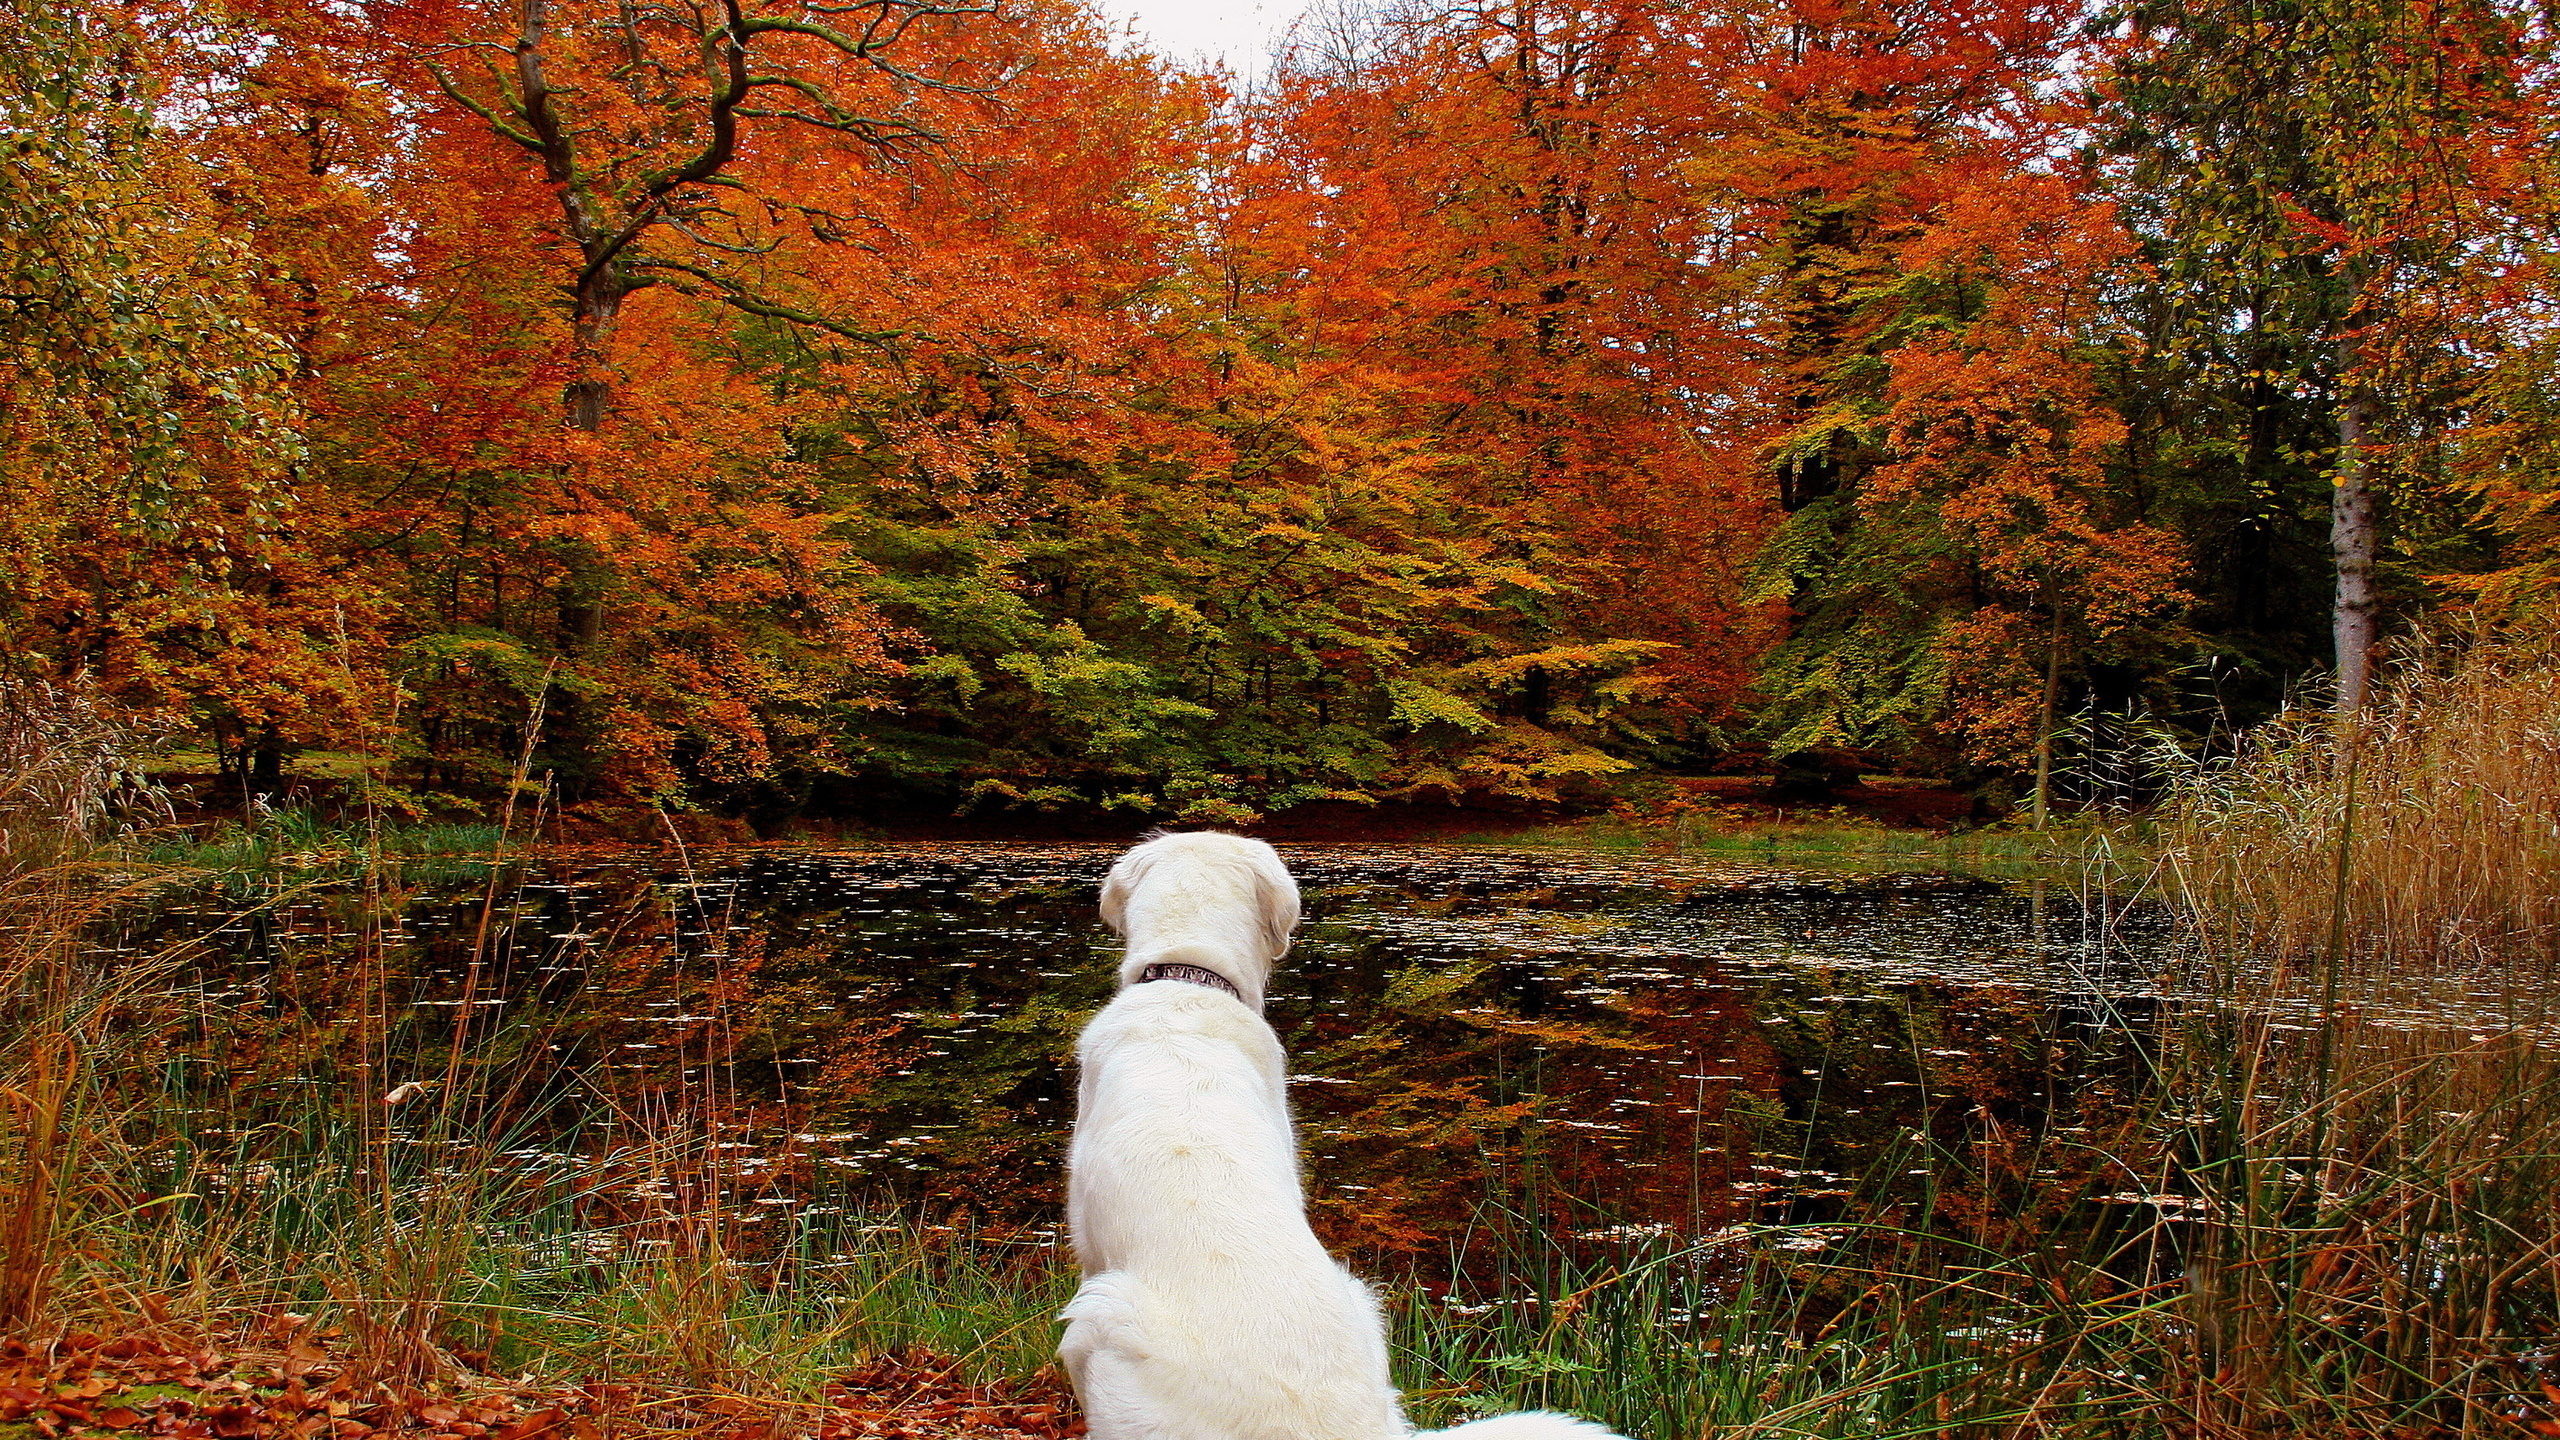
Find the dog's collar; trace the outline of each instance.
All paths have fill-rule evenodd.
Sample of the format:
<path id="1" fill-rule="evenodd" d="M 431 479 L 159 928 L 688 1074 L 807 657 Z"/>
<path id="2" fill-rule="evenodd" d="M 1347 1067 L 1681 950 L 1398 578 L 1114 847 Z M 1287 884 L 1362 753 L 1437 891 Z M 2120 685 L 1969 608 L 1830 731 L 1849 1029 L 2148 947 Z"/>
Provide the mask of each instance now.
<path id="1" fill-rule="evenodd" d="M 1226 977 L 1213 970 L 1199 966 L 1181 963 L 1151 963 L 1143 968 L 1138 978 L 1140 984 L 1160 980 L 1176 980 L 1221 990 L 1241 1001 L 1243 997 L 1238 987 Z"/>

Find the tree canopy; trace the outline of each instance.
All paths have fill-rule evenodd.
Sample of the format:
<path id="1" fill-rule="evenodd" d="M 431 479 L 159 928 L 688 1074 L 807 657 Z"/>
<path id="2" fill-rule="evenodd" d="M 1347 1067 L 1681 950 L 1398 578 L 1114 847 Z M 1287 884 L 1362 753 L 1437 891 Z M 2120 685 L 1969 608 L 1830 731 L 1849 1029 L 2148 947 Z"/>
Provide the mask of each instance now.
<path id="1" fill-rule="evenodd" d="M 253 787 L 298 749 L 365 750 L 416 807 L 483 805 L 526 755 L 573 799 L 785 813 L 862 794 L 933 805 L 1076 803 L 1229 820 L 1317 798 L 1567 794 L 1616 772 L 1839 747 L 1918 772 L 1996 780 L 2047 766 L 2066 717 L 2095 707 L 2201 729 L 2334 675 L 2352 706 L 2379 635 L 2432 611 L 2533 615 L 2560 576 L 2550 41 L 2537 11 L 2495 0 L 2094 7 L 2069 0 L 1495 3 L 1318 12 L 1251 92 L 1137 52 L 1069 0 L 725 0 L 713 6 L 566 0 L 103 0 L 9 9 L 0 61 L 0 655 L 24 677 L 79 682 L 195 732 Z"/>

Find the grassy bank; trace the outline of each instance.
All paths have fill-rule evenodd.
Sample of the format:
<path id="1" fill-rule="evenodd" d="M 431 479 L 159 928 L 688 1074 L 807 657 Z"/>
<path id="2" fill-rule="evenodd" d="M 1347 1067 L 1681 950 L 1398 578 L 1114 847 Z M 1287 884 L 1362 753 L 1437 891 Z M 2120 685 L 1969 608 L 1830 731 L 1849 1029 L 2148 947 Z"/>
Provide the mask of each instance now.
<path id="1" fill-rule="evenodd" d="M 246 990 L 230 975 L 203 975 L 186 945 L 122 953 L 96 941 L 122 913 L 183 888 L 194 904 L 209 892 L 203 872 L 56 859 L 0 886 L 0 1332 L 37 1346 L 0 1357 L 0 1436 L 57 1434 L 63 1426 L 165 1433 L 220 1405 L 252 1410 L 220 1434 L 309 1434 L 300 1400 L 324 1393 L 337 1435 L 419 1429 L 469 1436 L 525 1425 L 585 1433 L 811 1433 L 888 1415 L 905 1430 L 843 1432 L 1057 1435 L 1072 1422 L 1064 1394 L 1041 1375 L 1066 1280 L 1046 1236 L 986 1235 L 949 1220 L 866 1210 L 769 1144 L 741 1145 L 736 1105 L 714 1066 L 692 1090 L 641 1097 L 647 1107 L 608 1137 L 545 1123 L 570 1098 L 510 1081 L 509 1059 L 546 1039 L 538 1023 L 475 1028 L 458 1010 L 442 1063 L 387 1065 L 393 1042 L 380 953 L 363 940 L 299 978 L 279 971 Z M 53 1405 L 57 1382 L 113 1386 L 60 1410 L 11 1399 L 22 1377 Z M 207 1063 L 209 1052 L 270 1051 L 248 1063 Z"/>
<path id="2" fill-rule="evenodd" d="M 2547 1382 L 2560 1354 L 2560 1053 L 2541 1024 L 2550 974 L 2556 670 L 2534 651 L 2439 657 L 2352 728 L 2311 717 L 2277 726 L 2236 763 L 2191 775 L 2152 840 L 2201 946 L 2189 1004 L 2103 1016 L 2104 1041 L 2140 1058 L 2138 1082 L 2095 1089 L 2030 1129 L 1979 1112 L 1886 1145 L 1799 1224 L 1630 1228 L 1529 1187 L 1451 1223 L 1449 1262 L 1412 1273 L 1360 1256 L 1387 1294 L 1399 1374 L 1422 1424 L 1537 1404 L 1588 1413 L 1641 1440 L 1818 1436 L 2497 1437 L 2560 1425 Z M 442 1036 L 393 1035 L 393 985 L 375 912 L 359 910 L 307 975 L 207 976 L 185 946 L 112 947 L 95 939 L 215 866 L 345 866 L 357 892 L 396 890 L 413 854 L 375 831 L 344 847 L 317 831 L 226 851 L 84 850 L 67 809 L 0 885 L 0 1334 L 87 1343 L 0 1354 L 0 1397 L 12 1366 L 120 1376 L 50 1432 L 0 1398 L 0 1434 L 178 1429 L 218 1412 L 203 1379 L 249 1409 L 215 1434 L 312 1433 L 359 1433 L 820 1435 L 1061 1434 L 1072 1422 L 1044 1365 L 1071 1269 L 1049 1232 L 984 1232 L 964 1216 L 887 1212 L 797 1151 L 790 1116 L 743 1102 L 714 1025 L 684 1087 L 570 1097 L 524 1081 L 521 1059 L 555 1040 L 542 1012 L 480 1023 L 462 1003 Z M 1815 823 L 1795 837 L 1740 830 L 1737 845 L 1675 822 L 1624 826 L 1631 847 L 1790 858 L 1814 854 L 1932 865 L 1958 843 L 2026 865 L 2123 853 L 2117 835 L 1922 837 Z M 2380 1003 L 2460 992 L 2459 1015 Z M 612 1130 L 562 1123 L 563 1113 L 606 1114 Z M 240 1062 L 207 1066 L 208 1035 Z M 41 830 L 27 801 L 11 833 Z"/>
<path id="3" fill-rule="evenodd" d="M 1801 819 L 1687 813 L 1633 817 L 1615 814 L 1504 833 L 1459 836 L 1455 843 L 1543 846 L 1672 855 L 1776 864 L 1805 864 L 1865 869 L 1945 869 L 1992 876 L 2088 871 L 2128 872 L 2144 864 L 2152 835 L 2146 822 L 2087 821 L 2037 830 L 2004 826 L 1952 832 L 1887 826 L 1819 812 Z"/>
<path id="4" fill-rule="evenodd" d="M 1452 1267 L 1476 1280 L 1388 1285 L 1400 1376 L 1425 1424 L 1532 1404 L 1568 1407 L 1640 1437 L 1978 1435 L 2494 1435 L 2549 1416 L 2537 1368 L 2552 1331 L 2555 1072 L 2549 1052 L 2509 1038 L 2437 1046 L 2403 1031 L 2341 1031 L 2320 1088 L 2308 1035 L 2201 1013 L 2138 1038 L 2158 1048 L 2159 1084 L 2108 1121 L 1947 1145 L 1912 1138 L 1856 1179 L 1851 1223 L 1733 1228 L 1707 1234 L 1567 1232 L 1490 1211 L 1467 1229 L 1505 1263 Z M 540 1154 L 427 1114 L 389 1124 L 374 1092 L 315 1093 L 298 1119 L 136 1101 L 146 1058 L 95 1034 L 79 1071 L 20 1067 L 12 1089 L 53 1103 L 6 1137 L 28 1183 L 7 1199 L 12 1254 L 45 1259 L 8 1277 L 23 1329 L 181 1332 L 244 1344 L 293 1316 L 358 1400 L 467 1394 L 510 1376 L 564 1398 L 624 1386 L 631 1424 L 727 1433 L 742 1412 L 812 1426 L 867 1363 L 900 1352 L 949 1357 L 939 1385 L 1034 1397 L 1069 1270 L 1048 1235 L 998 1235 L 860 1210 L 773 1163 L 727 1158 L 717 1127 L 670 1115 L 646 1148 L 553 1143 Z M 1947 1202 L 1892 1200 L 1895 1176 L 1931 1169 Z M 73 1014 L 134 1005 L 89 991 Z"/>
<path id="5" fill-rule="evenodd" d="M 250 823 L 221 821 L 188 833 L 144 833 L 112 851 L 150 871 L 189 870 L 229 874 L 284 870 L 342 871 L 385 862 L 449 861 L 461 864 L 497 857 L 508 837 L 500 826 L 482 823 L 374 823 L 328 819 L 307 810 L 281 810 L 260 815 Z"/>

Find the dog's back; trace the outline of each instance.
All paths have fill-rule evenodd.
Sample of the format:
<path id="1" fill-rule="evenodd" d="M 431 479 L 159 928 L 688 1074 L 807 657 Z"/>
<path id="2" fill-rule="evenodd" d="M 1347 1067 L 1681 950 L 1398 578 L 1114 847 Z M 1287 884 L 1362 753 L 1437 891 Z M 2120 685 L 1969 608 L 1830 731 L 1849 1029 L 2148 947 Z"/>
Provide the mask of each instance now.
<path id="1" fill-rule="evenodd" d="M 1376 1305 L 1368 1291 L 1326 1254 L 1307 1227 L 1287 1112 L 1282 1052 L 1268 1025 L 1233 998 L 1197 984 L 1159 983 L 1131 987 L 1089 1025 L 1079 1045 L 1083 1090 L 1071 1156 L 1070 1223 L 1089 1280 L 1065 1314 L 1071 1325 L 1061 1347 L 1098 1440 L 1379 1440 L 1402 1432 Z"/>

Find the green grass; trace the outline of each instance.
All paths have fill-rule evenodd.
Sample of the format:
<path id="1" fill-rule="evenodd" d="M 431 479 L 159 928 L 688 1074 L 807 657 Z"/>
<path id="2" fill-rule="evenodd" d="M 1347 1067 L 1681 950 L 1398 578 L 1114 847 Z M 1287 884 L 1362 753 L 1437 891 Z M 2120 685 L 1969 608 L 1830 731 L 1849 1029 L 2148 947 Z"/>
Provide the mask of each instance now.
<path id="1" fill-rule="evenodd" d="M 364 753 L 306 750 L 292 753 L 283 764 L 283 773 L 290 777 L 338 780 L 362 780 L 378 772 L 383 764 L 381 757 Z M 140 767 L 144 773 L 154 775 L 213 775 L 221 770 L 222 760 L 209 750 L 178 749 L 158 750 Z"/>
<path id="2" fill-rule="evenodd" d="M 308 1110 L 237 1129 L 204 1116 L 125 1111 L 114 1128 L 139 1145 L 94 1144 L 81 1173 L 88 1192 L 123 1204 L 82 1204 L 58 1237 L 57 1315 L 100 1327 L 156 1305 L 211 1325 L 227 1314 L 288 1308 L 345 1333 L 367 1363 L 417 1381 L 456 1359 L 475 1369 L 568 1383 L 638 1377 L 803 1400 L 862 1358 L 919 1347 L 957 1359 L 974 1378 L 1026 1376 L 1048 1362 L 1056 1314 L 1073 1288 L 1047 1237 L 995 1236 L 797 1193 L 784 1199 L 683 1142 L 583 1153 L 573 1136 L 528 1164 L 528 1134 L 477 1141 L 382 1135 L 316 1092 Z M 726 1203 L 649 1204 L 633 1195 L 728 1189 Z"/>
<path id="3" fill-rule="evenodd" d="M 1886 827 L 1835 812 L 1797 820 L 1675 816 L 1661 823 L 1634 823 L 1609 815 L 1509 833 L 1459 836 L 1450 843 L 1587 849 L 1777 863 L 1805 863 L 1873 868 L 1939 868 L 1977 874 L 2031 876 L 2066 871 L 2122 875 L 2146 864 L 2154 835 L 2142 820 L 2092 819 L 2038 831 L 2005 825 L 1955 832 Z"/>
<path id="4" fill-rule="evenodd" d="M 382 861 L 409 862 L 428 860 L 471 862 L 496 856 L 505 838 L 499 826 L 476 823 L 449 824 L 329 820 L 305 809 L 288 809 L 269 814 L 252 823 L 219 821 L 203 832 L 190 835 L 149 834 L 123 846 L 119 857 L 149 867 L 229 874 L 283 871 L 346 871 Z M 436 873 L 473 874 L 466 864 L 436 867 Z M 407 867 L 412 879 L 424 878 L 413 863 Z"/>
<path id="5" fill-rule="evenodd" d="M 1660 1440 L 1700 1435 L 1893 1437 L 2033 1426 L 2029 1433 L 2107 1433 L 2103 1425 L 2135 1421 L 2150 1399 L 2135 1386 L 2069 1380 L 2098 1364 L 2123 1377 L 2126 1354 L 2157 1338 L 2158 1298 L 2139 1296 L 2081 1308 L 2061 1335 L 2016 1267 L 1908 1275 L 1845 1260 L 1791 1264 L 1785 1247 L 1800 1240 L 1851 1251 L 1867 1240 L 1886 1250 L 1900 1238 L 1885 1228 L 1851 1226 L 1754 1231 L 1722 1244 L 1659 1249 L 1612 1265 L 1564 1264 L 1556 1273 L 1572 1287 L 1545 1307 L 1496 1306 L 1483 1318 L 1412 1292 L 1394 1310 L 1400 1369 L 1417 1423 L 1440 1424 L 1524 1408 L 1556 1409 L 1604 1421 L 1628 1435 Z M 1836 1290 L 1854 1282 L 1854 1305 L 1843 1308 Z"/>

